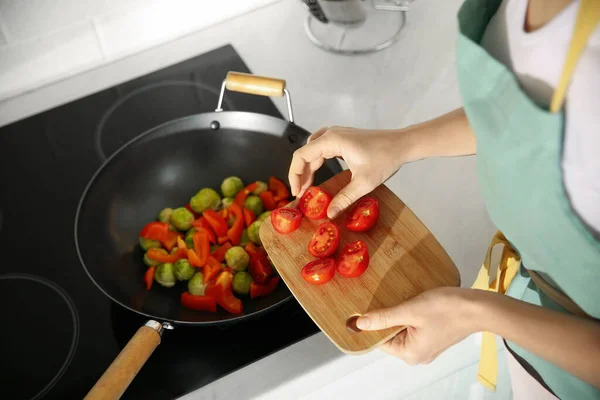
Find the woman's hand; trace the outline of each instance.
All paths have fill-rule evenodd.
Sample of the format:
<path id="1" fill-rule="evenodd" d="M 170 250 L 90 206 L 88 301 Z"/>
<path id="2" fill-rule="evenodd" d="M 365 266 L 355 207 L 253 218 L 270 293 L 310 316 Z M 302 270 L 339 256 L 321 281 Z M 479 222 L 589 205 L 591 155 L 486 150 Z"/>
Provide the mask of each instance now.
<path id="1" fill-rule="evenodd" d="M 382 345 L 381 349 L 403 360 L 410 365 L 427 364 L 431 362 L 447 349 L 477 330 L 472 321 L 472 298 L 476 291 L 469 289 L 449 287 L 442 287 L 427 291 L 395 307 L 371 311 L 357 319 L 357 328 L 364 330 L 379 330 L 396 326 L 407 326 L 407 328 Z"/>
<path id="2" fill-rule="evenodd" d="M 410 135 L 404 135 L 402 131 L 380 130 L 367 130 L 343 127 L 322 128 L 309 137 L 307 144 L 294 153 L 289 172 L 289 178 L 292 194 L 299 197 L 312 185 L 315 173 L 323 164 L 326 159 L 340 157 L 346 162 L 352 174 L 352 181 L 334 197 L 328 209 L 328 217 L 333 218 L 361 197 L 370 192 L 385 181 L 397 171 L 401 165 L 412 160 L 412 152 L 413 148 Z"/>

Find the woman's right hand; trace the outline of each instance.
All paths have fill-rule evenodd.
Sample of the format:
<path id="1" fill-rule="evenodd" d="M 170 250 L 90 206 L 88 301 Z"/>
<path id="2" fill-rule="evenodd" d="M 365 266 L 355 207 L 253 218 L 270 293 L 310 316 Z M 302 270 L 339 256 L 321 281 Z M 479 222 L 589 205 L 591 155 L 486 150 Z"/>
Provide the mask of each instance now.
<path id="1" fill-rule="evenodd" d="M 323 164 L 326 159 L 340 157 L 346 162 L 352 174 L 351 182 L 334 197 L 328 209 L 328 217 L 333 218 L 360 198 L 370 192 L 389 178 L 405 163 L 414 160 L 413 153 L 414 146 L 412 136 L 397 130 L 368 130 L 334 126 L 320 129 L 310 136 L 306 145 L 299 149 L 294 153 L 289 172 L 289 180 L 291 187 L 292 195 L 299 197 L 313 184 L 314 174 Z"/>

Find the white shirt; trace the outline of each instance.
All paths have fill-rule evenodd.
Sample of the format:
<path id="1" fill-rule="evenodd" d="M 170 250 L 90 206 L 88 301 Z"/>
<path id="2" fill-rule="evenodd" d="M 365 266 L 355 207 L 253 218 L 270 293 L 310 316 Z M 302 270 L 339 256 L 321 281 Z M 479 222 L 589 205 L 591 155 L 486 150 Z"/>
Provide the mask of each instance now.
<path id="1" fill-rule="evenodd" d="M 588 40 L 587 46 L 579 60 L 567 91 L 565 106 L 565 134 L 562 164 L 564 186 L 569 196 L 572 207 L 583 222 L 596 233 L 600 233 L 600 24 Z M 515 74 L 522 88 L 534 101 L 548 105 L 559 80 L 572 36 L 580 0 L 575 0 L 543 27 L 533 32 L 527 33 L 524 29 L 528 0 L 504 0 L 486 28 L 481 44 L 493 57 L 506 66 Z"/>

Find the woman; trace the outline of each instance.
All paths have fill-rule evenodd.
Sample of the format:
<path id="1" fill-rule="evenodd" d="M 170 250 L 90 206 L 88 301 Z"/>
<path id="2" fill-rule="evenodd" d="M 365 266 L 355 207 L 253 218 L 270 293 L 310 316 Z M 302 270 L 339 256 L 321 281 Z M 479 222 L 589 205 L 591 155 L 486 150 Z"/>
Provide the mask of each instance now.
<path id="1" fill-rule="evenodd" d="M 301 196 L 312 183 L 314 173 L 327 158 L 343 157 L 353 174 L 352 182 L 333 199 L 327 213 L 331 219 L 394 174 L 403 164 L 430 157 L 471 155 L 477 153 L 477 167 L 481 189 L 491 218 L 500 230 L 489 248 L 500 242 L 506 246 L 501 266 L 500 285 L 488 284 L 489 264 L 487 257 L 474 288 L 485 289 L 441 288 L 429 291 L 393 308 L 369 311 L 356 322 L 362 330 L 375 330 L 407 324 L 408 328 L 383 345 L 382 349 L 412 364 L 429 363 L 447 348 L 475 332 L 485 332 L 478 380 L 493 390 L 496 376 L 488 358 L 496 343 L 488 332 L 504 337 L 515 398 L 600 399 L 600 67 L 600 0 L 466 0 L 458 15 L 460 33 L 457 50 L 457 71 L 464 107 L 427 122 L 396 131 L 366 130 L 338 127 L 319 129 L 293 157 L 289 175 L 293 195 Z"/>

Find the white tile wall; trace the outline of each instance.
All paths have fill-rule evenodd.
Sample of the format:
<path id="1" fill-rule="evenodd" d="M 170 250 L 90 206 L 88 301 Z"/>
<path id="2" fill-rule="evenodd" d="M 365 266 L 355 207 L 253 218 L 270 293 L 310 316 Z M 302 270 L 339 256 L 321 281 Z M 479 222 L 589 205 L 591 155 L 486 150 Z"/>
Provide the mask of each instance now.
<path id="1" fill-rule="evenodd" d="M 0 102 L 41 86 L 158 45 L 225 20 L 280 0 L 0 0 Z"/>

